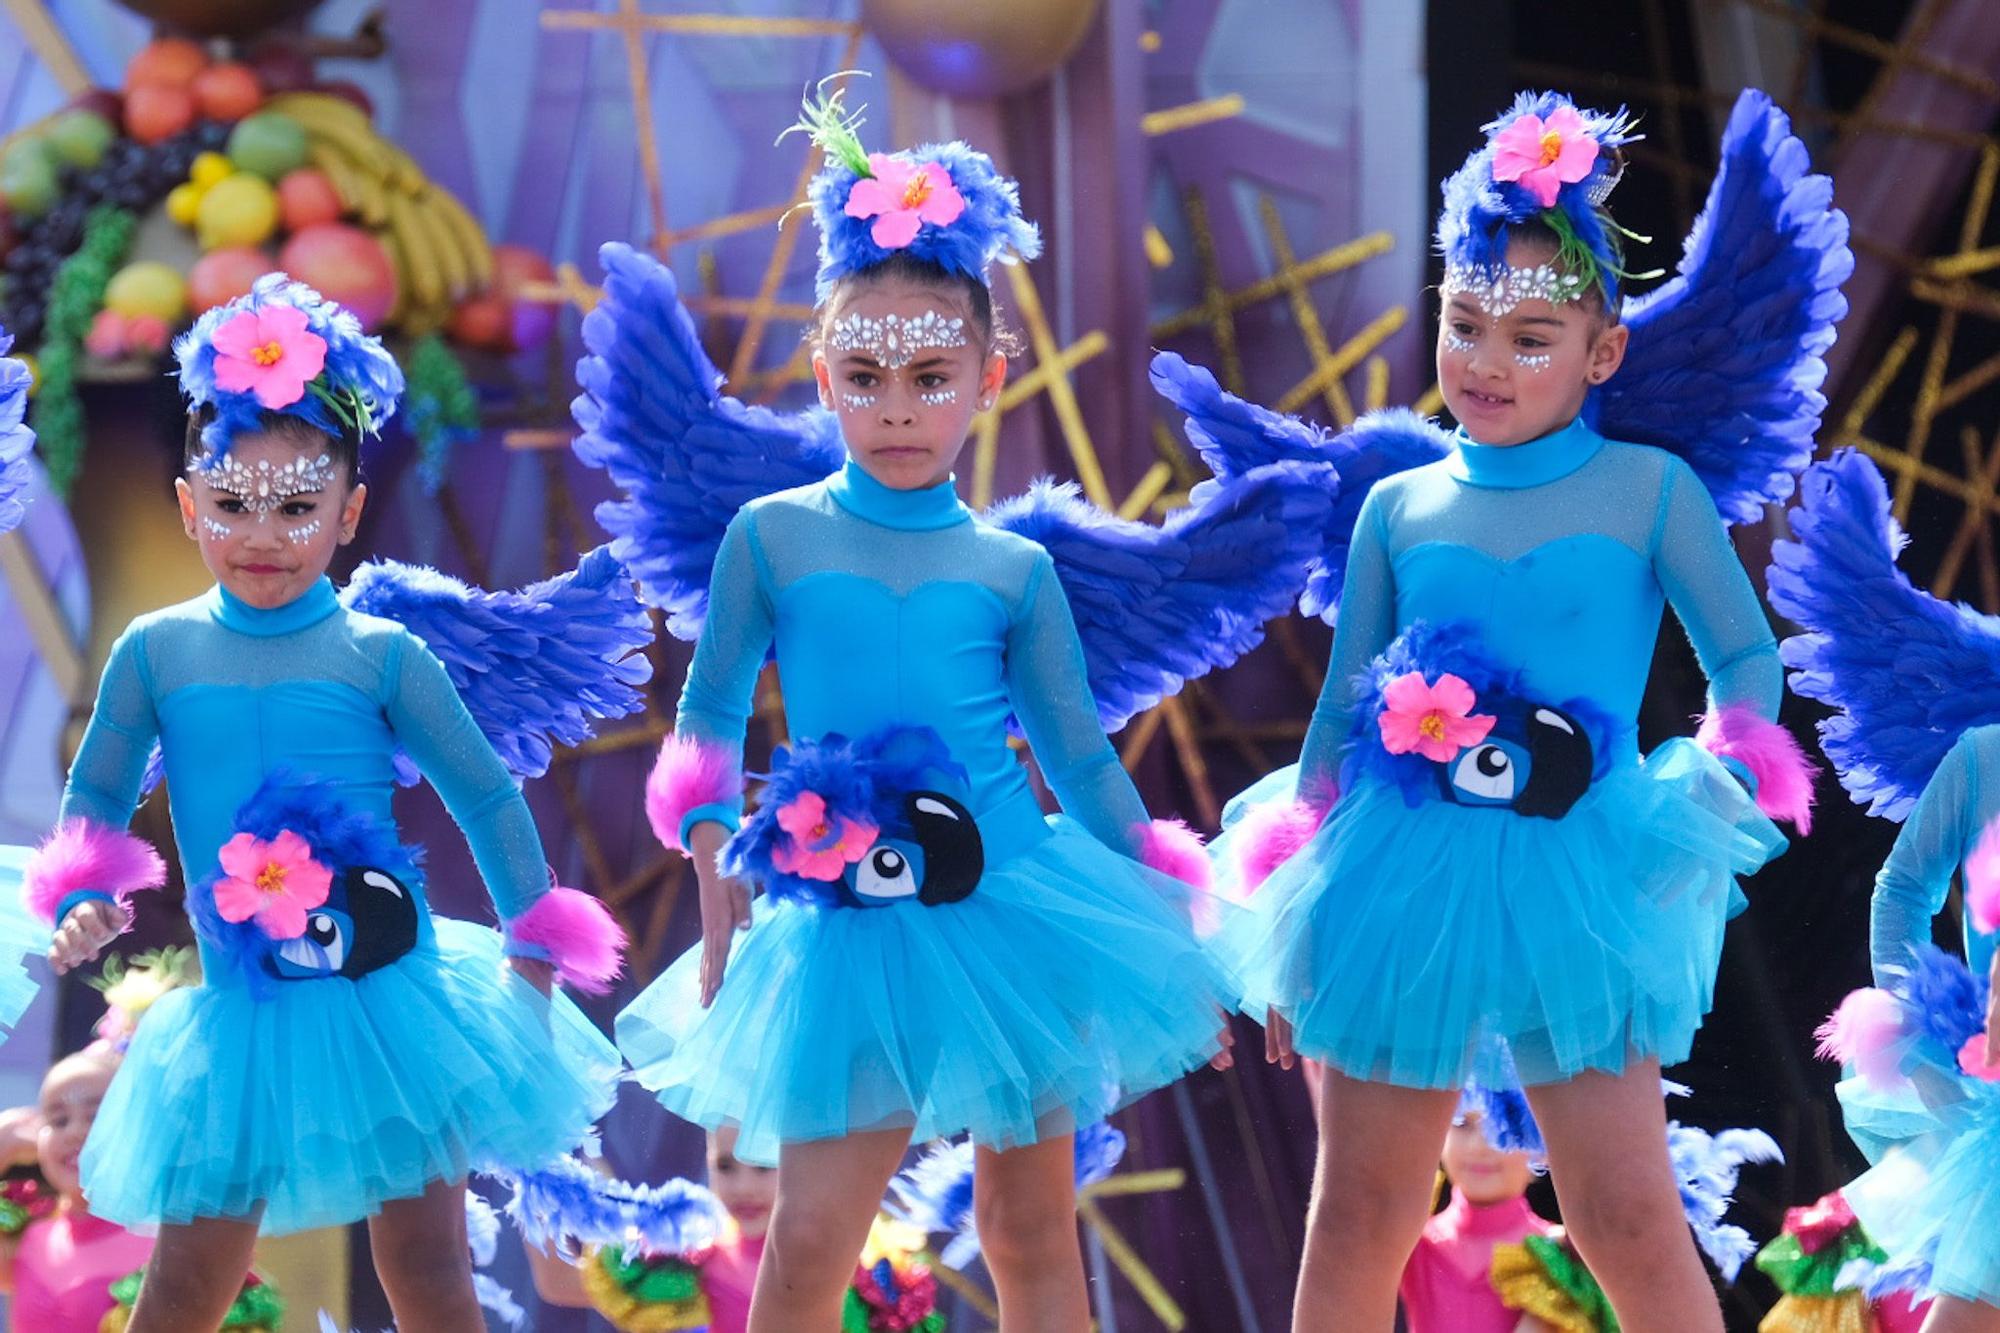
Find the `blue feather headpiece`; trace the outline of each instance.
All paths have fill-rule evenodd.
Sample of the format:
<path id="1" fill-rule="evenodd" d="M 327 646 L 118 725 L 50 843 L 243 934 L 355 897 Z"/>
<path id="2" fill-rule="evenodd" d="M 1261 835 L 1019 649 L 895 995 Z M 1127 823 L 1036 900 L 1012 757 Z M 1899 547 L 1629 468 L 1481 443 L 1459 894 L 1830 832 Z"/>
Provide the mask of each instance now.
<path id="1" fill-rule="evenodd" d="M 1483 127 L 1489 138 L 1443 185 L 1443 206 L 1437 222 L 1436 244 L 1446 263 L 1446 285 L 1490 289 L 1508 281 L 1507 246 L 1509 228 L 1539 222 L 1555 232 L 1559 251 L 1536 290 L 1515 292 L 1514 299 L 1536 295 L 1557 304 L 1580 297 L 1596 286 L 1614 309 L 1622 280 L 1634 276 L 1624 270 L 1621 237 L 1641 239 L 1619 227 L 1606 209 L 1606 200 L 1623 172 L 1621 146 L 1634 140 L 1632 117 L 1622 108 L 1613 114 L 1581 109 L 1563 94 L 1522 92 L 1508 111 Z"/>
<path id="2" fill-rule="evenodd" d="M 824 303 L 841 278 L 873 268 L 900 253 L 985 284 L 991 263 L 1011 258 L 1034 259 L 1040 252 L 1039 229 L 1022 215 L 1017 183 L 999 172 L 989 157 L 961 141 L 925 145 L 895 154 L 867 153 L 858 136 L 862 111 L 845 109 L 839 89 L 806 99 L 800 121 L 785 132 L 804 132 L 825 152 L 826 164 L 809 185 L 809 197 L 820 236 L 816 299 Z"/>
<path id="3" fill-rule="evenodd" d="M 212 408 L 215 415 L 202 434 L 207 466 L 224 458 L 238 433 L 261 431 L 267 411 L 294 416 L 331 436 L 375 437 L 393 414 L 404 389 L 404 375 L 378 338 L 364 333 L 356 315 L 276 271 L 259 278 L 250 293 L 206 312 L 174 343 L 181 389 L 192 410 Z"/>

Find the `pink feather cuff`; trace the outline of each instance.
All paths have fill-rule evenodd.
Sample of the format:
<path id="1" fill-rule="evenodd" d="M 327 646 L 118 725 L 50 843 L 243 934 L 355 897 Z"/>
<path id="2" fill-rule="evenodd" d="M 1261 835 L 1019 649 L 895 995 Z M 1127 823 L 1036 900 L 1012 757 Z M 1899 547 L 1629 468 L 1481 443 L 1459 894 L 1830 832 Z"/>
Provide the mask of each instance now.
<path id="1" fill-rule="evenodd" d="M 592 995 L 604 995 L 620 972 L 627 938 L 606 906 L 590 894 L 557 885 L 535 902 L 526 913 L 506 923 L 505 930 L 510 955 L 539 957 L 554 965 L 565 984 Z"/>
<path id="2" fill-rule="evenodd" d="M 1802 836 L 1810 832 L 1815 780 L 1819 771 L 1790 732 L 1780 724 L 1766 720 L 1745 706 L 1730 706 L 1707 715 L 1701 722 L 1696 741 L 1716 757 L 1736 760 L 1748 770 L 1756 784 L 1756 802 L 1765 815 L 1792 823 Z"/>
<path id="3" fill-rule="evenodd" d="M 61 823 L 30 857 L 24 869 L 23 900 L 30 913 L 52 925 L 59 924 L 55 914 L 66 898 L 78 893 L 107 894 L 123 905 L 134 892 L 159 888 L 165 883 L 167 872 L 163 860 L 150 844 L 126 831 L 77 817 Z"/>
<path id="4" fill-rule="evenodd" d="M 1155 819 L 1141 829 L 1139 860 L 1148 867 L 1198 889 L 1207 890 L 1211 882 L 1211 868 L 1202 839 L 1182 821 Z"/>
<path id="5" fill-rule="evenodd" d="M 1880 1091 L 1892 1090 L 1907 1082 L 1899 1068 L 1898 1046 L 1907 1034 L 1900 1002 L 1888 991 L 1872 987 L 1851 991 L 1829 1018 L 1816 1031 L 1818 1056 L 1852 1067 L 1860 1077 Z"/>
<path id="6" fill-rule="evenodd" d="M 699 812 L 730 824 L 741 799 L 743 784 L 738 756 L 719 744 L 676 734 L 666 737 L 646 784 L 645 803 L 649 820 L 658 839 L 670 849 L 689 854 L 686 840 L 690 816 Z"/>
<path id="7" fill-rule="evenodd" d="M 1288 802 L 1271 801 L 1250 807 L 1234 832 L 1240 892 L 1246 897 L 1256 891 L 1271 874 L 1315 836 L 1331 807 L 1331 802 L 1298 799 Z"/>

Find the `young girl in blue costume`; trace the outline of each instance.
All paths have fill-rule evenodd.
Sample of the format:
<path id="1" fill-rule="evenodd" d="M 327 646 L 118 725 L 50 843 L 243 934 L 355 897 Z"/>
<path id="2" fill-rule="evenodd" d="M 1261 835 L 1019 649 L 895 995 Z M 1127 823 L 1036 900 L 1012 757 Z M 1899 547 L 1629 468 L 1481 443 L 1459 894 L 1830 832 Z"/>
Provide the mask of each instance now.
<path id="1" fill-rule="evenodd" d="M 129 1327 L 136 1333 L 218 1326 L 259 1235 L 369 1219 L 378 1273 L 403 1328 L 470 1331 L 484 1327 L 465 1254 L 464 1178 L 475 1162 L 534 1163 L 574 1145 L 611 1100 L 617 1055 L 566 998 L 549 999 L 552 971 L 605 944 L 609 917 L 582 895 L 554 888 L 520 787 L 467 709 L 441 661 L 404 625 L 349 609 L 325 575 L 337 548 L 353 540 L 367 494 L 356 478 L 360 444 L 394 411 L 403 376 L 351 314 L 273 273 L 248 296 L 205 314 L 175 346 L 190 412 L 185 476 L 176 483 L 183 523 L 218 585 L 200 598 L 138 618 L 115 643 L 63 800 L 60 826 L 27 871 L 29 902 L 58 927 L 51 961 L 61 971 L 92 957 L 128 922 L 125 897 L 164 878 L 158 856 L 126 832 L 157 740 L 205 979 L 153 1006 L 103 1104 L 80 1166 L 94 1213 L 128 1227 L 158 1228 L 158 1245 Z M 400 844 L 390 808 L 397 763 L 407 758 L 428 778 L 466 834 L 504 924 L 503 933 L 431 916 L 424 903 L 419 849 Z"/>
<path id="2" fill-rule="evenodd" d="M 1839 710 L 1820 726 L 1823 747 L 1849 793 L 1876 815 L 1904 824 L 1874 884 L 1870 934 L 1875 987 L 1851 994 L 1822 1030 L 1823 1053 L 1838 1055 L 1851 1071 L 1839 1090 L 1848 1134 L 1876 1165 L 1841 1191 L 1871 1240 L 1889 1254 L 1888 1272 L 1871 1289 L 1938 1297 L 1922 1327 L 1929 1333 L 2000 1331 L 2000 1012 L 1996 934 L 2000 928 L 2000 619 L 1938 599 L 1910 582 L 1894 562 L 1904 543 L 1882 475 L 1864 455 L 1844 450 L 1808 471 L 1790 521 L 1796 540 L 1776 544 L 1769 584 L 1773 606 L 1808 631 L 1782 645 L 1795 689 Z M 1960 871 L 1964 881 L 1964 964 L 1931 945 L 1932 925 Z"/>
<path id="3" fill-rule="evenodd" d="M 868 155 L 834 104 L 812 114 L 830 162 L 812 189 L 822 246 L 814 366 L 824 409 L 788 419 L 720 397 L 666 271 L 621 247 L 606 247 L 607 297 L 587 326 L 578 454 L 609 469 L 629 497 L 599 512 L 648 594 L 681 625 L 706 613 L 671 737 L 649 787 L 649 810 L 662 840 L 692 856 L 700 884 L 704 939 L 620 1014 L 617 1037 L 640 1079 L 676 1114 L 705 1125 L 737 1124 L 739 1157 L 779 1166 L 778 1198 L 749 1316 L 752 1333 L 832 1327 L 876 1204 L 911 1141 L 967 1132 L 978 1143 L 979 1222 L 1007 1330 L 1081 1330 L 1089 1324 L 1071 1178 L 1074 1129 L 1222 1054 L 1218 1005 L 1231 1003 L 1232 985 L 1196 940 L 1183 887 L 1140 864 L 1171 859 L 1104 732 L 1141 704 L 1114 679 L 1154 653 L 1177 663 L 1147 701 L 1218 661 L 1209 638 L 1256 626 L 1295 597 L 1304 572 L 1294 532 L 1319 520 L 1257 508 L 1283 488 L 1230 494 L 1159 530 L 1092 517 L 1063 489 L 1042 489 L 978 518 L 956 496 L 952 472 L 976 411 L 992 408 L 1007 372 L 985 276 L 993 260 L 1038 249 L 1012 183 L 963 143 Z M 757 812 L 738 829 L 744 733 L 759 670 L 774 652 L 792 741 L 774 757 Z M 1095 654 L 1077 626 L 1122 599 L 1150 614 L 1176 596 L 1201 605 L 1183 621 L 1134 618 L 1132 639 Z M 1007 737 L 1016 720 L 1066 814 L 1045 818 Z M 732 506 L 720 538 L 676 537 L 701 502 L 684 477 Z M 1069 583 L 1060 551 L 1093 542 L 1113 584 Z M 1251 572 L 1233 593 L 1202 582 L 1232 559 Z M 1211 526 L 1233 514 L 1250 526 L 1211 548 Z"/>
<path id="4" fill-rule="evenodd" d="M 1297 766 L 1259 786 L 1304 803 L 1278 823 L 1303 843 L 1267 877 L 1225 946 L 1246 972 L 1245 1011 L 1267 1022 L 1268 1054 L 1289 1064 L 1295 1052 L 1325 1063 L 1319 1162 L 1294 1318 L 1297 1330 L 1390 1328 L 1398 1275 L 1423 1226 L 1437 1148 L 1479 1051 L 1509 1048 L 1542 1129 L 1566 1224 L 1628 1330 L 1720 1330 L 1720 1313 L 1682 1219 L 1665 1143 L 1659 1067 L 1684 1058 L 1711 997 L 1726 918 L 1743 903 L 1735 884 L 1785 845 L 1750 793 L 1804 825 L 1810 788 L 1802 755 L 1775 722 L 1782 682 L 1773 634 L 1717 512 L 1724 481 L 1749 478 L 1730 506 L 1739 520 L 1788 492 L 1823 404 L 1800 365 L 1823 351 L 1821 285 L 1845 275 L 1822 251 L 1845 233 L 1809 235 L 1810 267 L 1788 263 L 1788 226 L 1827 215 L 1825 182 L 1803 177 L 1804 154 L 1762 95 L 1745 94 L 1724 144 L 1724 169 L 1680 276 L 1640 311 L 1621 312 L 1622 256 L 1604 201 L 1618 178 L 1630 123 L 1547 94 L 1522 96 L 1445 188 L 1438 237 L 1446 265 L 1435 367 L 1445 403 L 1461 426 L 1448 440 L 1410 416 L 1365 420 L 1333 445 L 1345 485 L 1371 453 L 1407 460 L 1367 491 L 1348 536 L 1331 665 Z M 1663 449 L 1610 439 L 1612 417 L 1640 418 L 1610 384 L 1642 336 L 1728 308 L 1737 281 L 1764 343 L 1785 335 L 1769 403 L 1664 401 L 1697 344 L 1682 327 L 1674 369 L 1649 352 L 1637 371 Z M 1708 678 L 1711 710 L 1700 744 L 1677 738 L 1642 759 L 1634 726 L 1665 604 L 1672 604 Z M 1762 382 L 1758 340 L 1745 338 L 1737 380 Z M 1707 457 L 1673 432 L 1715 423 Z M 1712 271 L 1735 261 L 1769 268 L 1760 280 Z"/>

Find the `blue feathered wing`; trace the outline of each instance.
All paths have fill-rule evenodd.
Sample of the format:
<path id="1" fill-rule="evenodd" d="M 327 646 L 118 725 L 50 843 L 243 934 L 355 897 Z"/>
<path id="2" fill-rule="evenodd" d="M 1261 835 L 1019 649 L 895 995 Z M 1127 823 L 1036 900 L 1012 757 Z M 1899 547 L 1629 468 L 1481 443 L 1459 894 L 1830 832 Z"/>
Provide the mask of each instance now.
<path id="1" fill-rule="evenodd" d="M 1810 462 L 1825 400 L 1820 390 L 1826 373 L 1824 356 L 1848 307 L 1840 288 L 1853 269 L 1846 215 L 1832 206 L 1833 181 L 1812 173 L 1806 148 L 1791 132 L 1788 119 L 1763 92 L 1747 88 L 1738 98 L 1721 141 L 1720 164 L 1704 208 L 1687 238 L 1677 276 L 1625 306 L 1630 342 L 1623 366 L 1586 402 L 1586 416 L 1605 437 L 1665 448 L 1686 460 L 1708 488 L 1724 520 L 1734 525 L 1760 518 L 1764 506 L 1790 496 L 1796 474 Z"/>
<path id="2" fill-rule="evenodd" d="M 12 346 L 12 337 L 0 327 L 0 534 L 17 527 L 24 516 L 27 493 L 32 481 L 32 470 L 29 457 L 35 441 L 34 432 L 24 424 L 27 394 L 32 377 L 25 363 L 5 355 Z"/>
<path id="3" fill-rule="evenodd" d="M 348 609 L 398 621 L 423 640 L 440 659 L 476 722 L 511 771 L 523 779 L 542 775 L 551 763 L 553 745 L 575 745 L 591 736 L 593 719 L 623 716 L 643 710 L 646 701 L 639 687 L 650 679 L 651 665 L 644 652 L 654 636 L 651 621 L 633 592 L 630 577 L 607 546 L 586 553 L 574 569 L 515 591 L 487 592 L 425 567 L 382 559 L 359 567 L 340 597 Z"/>
<path id="4" fill-rule="evenodd" d="M 1436 424 L 1404 408 L 1368 412 L 1338 434 L 1254 404 L 1223 390 L 1209 371 L 1167 351 L 1153 358 L 1150 375 L 1156 391 L 1186 415 L 1185 431 L 1191 443 L 1222 484 L 1255 468 L 1281 468 L 1318 481 L 1327 491 L 1328 508 L 1318 532 L 1320 548 L 1309 564 L 1299 604 L 1302 613 L 1333 621 L 1357 515 L 1371 487 L 1387 476 L 1444 458 L 1451 449 L 1450 436 Z M 1190 495 L 1197 502 L 1214 483 L 1202 483 Z"/>
<path id="5" fill-rule="evenodd" d="M 703 351 L 671 271 L 652 257 L 617 242 L 599 249 L 606 276 L 603 300 L 585 317 L 583 332 L 588 354 L 576 368 L 582 392 L 571 406 L 580 433 L 572 446 L 581 462 L 603 469 L 625 496 L 599 505 L 595 516 L 613 539 L 611 549 L 638 581 L 644 601 L 665 611 L 670 633 L 692 641 L 705 618 L 711 569 L 727 524 L 744 504 L 763 495 L 818 481 L 840 468 L 845 454 L 836 419 L 823 409 L 781 414 L 721 394 L 722 375 Z"/>
<path id="6" fill-rule="evenodd" d="M 1952 745 L 1970 727 L 2000 721 L 2000 620 L 1917 588 L 1895 563 L 1907 539 L 1892 516 L 1888 491 L 1881 474 L 1864 455 L 1844 449 L 1806 471 L 1791 518 L 1793 540 L 1775 542 L 1767 589 L 1772 607 L 1805 630 L 1779 645 L 1795 693 L 1821 701 L 1838 712 L 1819 724 L 1821 745 L 1851 796 L 1876 816 L 1904 819 Z"/>
<path id="7" fill-rule="evenodd" d="M 995 506 L 985 520 L 1039 543 L 1050 553 L 1076 622 L 1102 727 L 1109 733 L 1211 669 L 1228 665 L 1262 641 L 1265 623 L 1288 610 L 1319 547 L 1331 490 L 1326 468 L 1268 465 L 1206 488 L 1157 526 L 1118 518 L 1084 501 L 1073 483 L 1036 482 L 1026 494 Z"/>

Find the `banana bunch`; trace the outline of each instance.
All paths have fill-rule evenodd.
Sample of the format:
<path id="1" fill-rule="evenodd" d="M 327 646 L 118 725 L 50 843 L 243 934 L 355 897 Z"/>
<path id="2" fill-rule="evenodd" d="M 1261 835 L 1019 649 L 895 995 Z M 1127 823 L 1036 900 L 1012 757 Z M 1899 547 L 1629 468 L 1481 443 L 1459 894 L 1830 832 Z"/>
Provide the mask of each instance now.
<path id="1" fill-rule="evenodd" d="M 272 97 L 267 108 L 290 116 L 306 129 L 310 162 L 330 178 L 344 205 L 378 236 L 398 270 L 398 301 L 389 321 L 413 334 L 440 328 L 459 300 L 490 285 L 493 279 L 492 247 L 477 221 L 453 194 L 432 182 L 409 155 L 376 131 L 367 113 L 350 101 L 324 93 L 296 92 Z"/>

